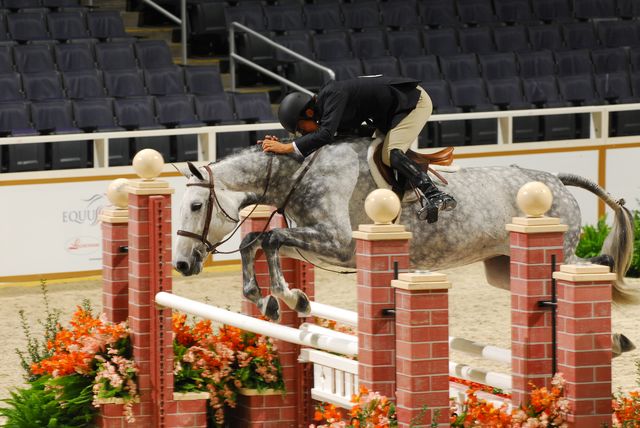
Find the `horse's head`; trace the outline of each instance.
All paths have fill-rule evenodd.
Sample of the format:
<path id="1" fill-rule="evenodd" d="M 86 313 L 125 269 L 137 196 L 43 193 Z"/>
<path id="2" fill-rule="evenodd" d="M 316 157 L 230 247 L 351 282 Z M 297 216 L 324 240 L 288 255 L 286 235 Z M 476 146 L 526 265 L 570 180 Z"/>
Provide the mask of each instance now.
<path id="1" fill-rule="evenodd" d="M 187 277 L 201 272 L 204 259 L 226 235 L 232 231 L 238 220 L 239 206 L 242 199 L 241 194 L 226 189 L 219 183 L 215 183 L 211 167 L 207 166 L 199 168 L 188 162 L 189 172 L 184 174 L 188 179 L 187 188 L 180 206 L 180 215 L 178 235 L 175 247 L 173 264 L 176 270 Z"/>

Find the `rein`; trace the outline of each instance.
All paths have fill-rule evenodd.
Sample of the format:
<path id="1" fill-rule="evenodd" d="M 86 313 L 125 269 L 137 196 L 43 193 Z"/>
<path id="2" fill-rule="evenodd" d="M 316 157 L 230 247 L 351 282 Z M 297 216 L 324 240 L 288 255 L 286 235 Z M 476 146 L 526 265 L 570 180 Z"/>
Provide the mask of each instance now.
<path id="1" fill-rule="evenodd" d="M 215 192 L 215 187 L 212 170 L 209 165 L 203 166 L 208 174 L 208 183 L 201 182 L 197 183 L 187 183 L 187 186 L 205 187 L 209 189 L 209 196 L 207 202 L 207 209 L 205 223 L 203 230 L 201 234 L 197 234 L 193 232 L 182 230 L 177 231 L 177 235 L 195 239 L 203 243 L 208 253 L 219 254 L 230 254 L 241 251 L 255 243 L 266 231 L 270 222 L 276 213 L 284 215 L 285 210 L 293 194 L 304 177 L 314 162 L 320 150 L 317 150 L 312 156 L 310 160 L 298 176 L 288 193 L 282 205 L 272 212 L 265 224 L 263 230 L 253 239 L 249 242 L 235 250 L 227 251 L 223 251 L 217 250 L 217 247 L 223 244 L 232 238 L 242 225 L 257 208 L 257 203 L 243 220 L 235 219 L 228 214 L 221 205 Z M 227 238 L 213 245 L 207 237 L 213 212 L 214 202 L 225 216 L 232 221 L 238 223 L 234 229 Z M 258 201 L 263 201 L 270 184 L 273 166 L 273 155 L 268 160 L 267 175 L 264 190 Z"/>

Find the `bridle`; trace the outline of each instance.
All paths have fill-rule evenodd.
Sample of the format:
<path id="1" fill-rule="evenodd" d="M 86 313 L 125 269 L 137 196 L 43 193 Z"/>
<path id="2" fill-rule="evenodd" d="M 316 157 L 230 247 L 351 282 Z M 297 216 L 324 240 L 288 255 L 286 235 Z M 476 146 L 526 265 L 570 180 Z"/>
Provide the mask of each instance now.
<path id="1" fill-rule="evenodd" d="M 208 182 L 203 182 L 187 183 L 187 187 L 195 186 L 196 187 L 203 187 L 209 189 L 209 193 L 206 205 L 206 213 L 205 222 L 202 233 L 198 234 L 190 231 L 180 230 L 176 231 L 178 235 L 194 239 L 204 244 L 208 253 L 222 253 L 226 254 L 242 250 L 240 249 L 229 252 L 221 252 L 216 248 L 231 239 L 250 215 L 245 216 L 242 220 L 236 219 L 227 213 L 221 205 L 217 196 L 212 171 L 210 165 L 205 165 L 204 168 L 207 172 L 208 176 Z M 213 245 L 207 238 L 213 213 L 214 204 L 218 207 L 221 212 L 230 220 L 235 223 L 238 223 L 231 234 L 225 239 Z M 264 190 L 259 200 L 263 200 L 268 190 L 271 179 L 273 157 L 270 157 L 268 162 L 267 175 Z M 257 207 L 254 206 L 251 212 Z"/>
<path id="2" fill-rule="evenodd" d="M 204 167 L 208 174 L 208 182 L 187 183 L 187 186 L 192 186 L 208 188 L 209 192 L 205 222 L 202 233 L 198 234 L 193 232 L 182 230 L 177 231 L 177 235 L 195 239 L 205 245 L 207 253 L 228 254 L 235 253 L 249 247 L 266 232 L 272 218 L 278 213 L 283 215 L 286 207 L 302 179 L 306 174 L 314 162 L 320 150 L 316 150 L 307 164 L 303 169 L 296 179 L 289 192 L 286 196 L 282 205 L 272 212 L 265 224 L 263 230 L 254 237 L 251 241 L 246 243 L 236 250 L 228 251 L 219 251 L 217 248 L 232 238 L 257 207 L 256 203 L 252 209 L 242 220 L 235 219 L 228 214 L 221 205 L 216 194 L 212 171 L 210 165 L 205 165 Z M 227 238 L 213 245 L 207 238 L 213 213 L 214 203 L 226 217 L 237 224 L 233 231 L 229 234 Z M 267 170 L 267 175 L 263 192 L 258 201 L 262 202 L 269 188 L 272 173 L 273 163 L 273 156 L 270 156 L 268 161 Z"/>

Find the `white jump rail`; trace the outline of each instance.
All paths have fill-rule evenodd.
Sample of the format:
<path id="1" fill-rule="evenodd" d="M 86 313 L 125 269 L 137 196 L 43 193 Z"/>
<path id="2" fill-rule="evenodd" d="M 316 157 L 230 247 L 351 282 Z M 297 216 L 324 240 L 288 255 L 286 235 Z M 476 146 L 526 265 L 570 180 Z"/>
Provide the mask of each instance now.
<path id="1" fill-rule="evenodd" d="M 245 330 L 250 331 L 294 344 L 316 348 L 330 352 L 351 356 L 355 356 L 358 352 L 357 343 L 339 338 L 318 334 L 273 323 L 223 309 L 166 292 L 160 292 L 155 295 L 156 305 L 177 310 L 206 319 L 230 325 Z"/>
<path id="2" fill-rule="evenodd" d="M 472 367 L 466 364 L 457 363 L 453 361 L 449 361 L 449 375 L 470 381 L 479 383 L 500 389 L 506 392 L 510 392 L 512 389 L 512 376 L 502 373 L 485 370 L 480 368 Z"/>

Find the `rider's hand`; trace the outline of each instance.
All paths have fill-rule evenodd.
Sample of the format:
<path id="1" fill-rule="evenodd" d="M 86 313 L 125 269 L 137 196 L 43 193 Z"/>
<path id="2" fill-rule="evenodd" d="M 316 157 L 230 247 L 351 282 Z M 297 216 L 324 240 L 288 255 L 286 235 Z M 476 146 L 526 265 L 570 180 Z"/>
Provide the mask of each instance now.
<path id="1" fill-rule="evenodd" d="M 264 139 L 263 140 L 259 140 L 258 139 L 257 144 L 264 144 L 262 143 L 266 140 L 270 140 L 278 142 L 280 141 L 278 137 L 276 136 L 265 135 Z"/>
<path id="2" fill-rule="evenodd" d="M 294 151 L 293 145 L 290 143 L 282 143 L 275 139 L 269 139 L 265 138 L 262 142 L 262 148 L 264 152 L 271 152 L 280 154 L 293 153 Z"/>

